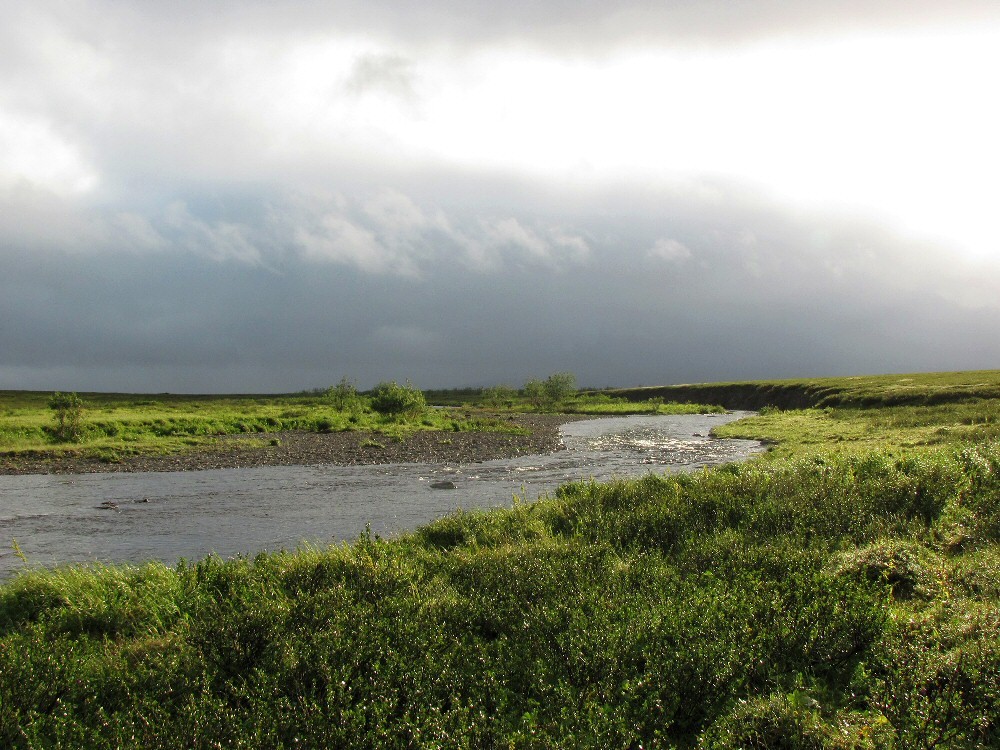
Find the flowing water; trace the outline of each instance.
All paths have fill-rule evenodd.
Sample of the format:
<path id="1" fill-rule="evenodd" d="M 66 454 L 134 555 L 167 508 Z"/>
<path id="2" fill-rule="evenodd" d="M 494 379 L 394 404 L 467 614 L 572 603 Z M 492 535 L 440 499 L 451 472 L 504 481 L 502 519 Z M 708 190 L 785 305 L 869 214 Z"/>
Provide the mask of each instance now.
<path id="1" fill-rule="evenodd" d="M 564 452 L 461 465 L 417 464 L 347 467 L 326 465 L 267 467 L 181 472 L 0 476 L 0 580 L 25 566 L 14 550 L 14 539 L 33 567 L 82 562 L 139 562 L 156 559 L 171 564 L 182 558 L 193 560 L 215 553 L 224 557 L 293 548 L 304 542 L 319 544 L 355 539 L 369 524 L 372 532 L 386 537 L 413 528 L 454 510 L 510 505 L 515 494 L 530 501 L 568 481 L 638 476 L 653 472 L 688 470 L 746 458 L 762 448 L 757 442 L 708 438 L 711 427 L 745 416 L 745 411 L 722 415 L 636 416 L 571 422 L 562 428 Z M 454 489 L 434 488 L 444 482 Z"/>

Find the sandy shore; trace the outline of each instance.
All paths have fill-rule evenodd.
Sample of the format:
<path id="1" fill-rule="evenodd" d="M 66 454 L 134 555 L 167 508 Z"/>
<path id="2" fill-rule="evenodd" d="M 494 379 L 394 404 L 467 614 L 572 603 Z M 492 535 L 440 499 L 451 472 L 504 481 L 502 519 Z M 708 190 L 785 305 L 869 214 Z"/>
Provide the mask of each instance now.
<path id="1" fill-rule="evenodd" d="M 352 465 L 419 462 L 424 463 L 474 463 L 488 460 L 554 452 L 563 449 L 559 434 L 560 425 L 586 417 L 555 414 L 511 414 L 506 417 L 515 425 L 529 430 L 527 435 L 492 432 L 419 432 L 398 441 L 385 435 L 365 431 L 336 433 L 284 432 L 221 438 L 208 448 L 167 456 L 130 457 L 114 463 L 69 456 L 56 458 L 40 457 L 0 457 L 0 474 L 46 474 L 153 471 L 184 471 L 276 465 L 306 465 L 317 464 Z M 274 438 L 278 445 L 267 445 Z"/>

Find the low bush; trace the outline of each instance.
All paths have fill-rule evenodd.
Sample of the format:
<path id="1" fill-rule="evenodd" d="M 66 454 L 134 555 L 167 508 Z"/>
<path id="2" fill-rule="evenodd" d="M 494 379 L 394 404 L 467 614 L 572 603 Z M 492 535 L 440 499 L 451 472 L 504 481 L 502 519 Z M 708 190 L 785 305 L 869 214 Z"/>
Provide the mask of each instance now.
<path id="1" fill-rule="evenodd" d="M 371 408 L 379 414 L 399 418 L 415 418 L 423 414 L 426 409 L 426 403 L 423 393 L 415 388 L 408 382 L 404 385 L 400 385 L 393 381 L 379 383 L 370 393 Z"/>
<path id="2" fill-rule="evenodd" d="M 82 399 L 75 393 L 66 393 L 54 392 L 49 402 L 49 408 L 54 412 L 55 426 L 52 431 L 57 440 L 66 441 L 78 441 L 82 436 L 83 432 L 82 417 L 84 404 Z"/>

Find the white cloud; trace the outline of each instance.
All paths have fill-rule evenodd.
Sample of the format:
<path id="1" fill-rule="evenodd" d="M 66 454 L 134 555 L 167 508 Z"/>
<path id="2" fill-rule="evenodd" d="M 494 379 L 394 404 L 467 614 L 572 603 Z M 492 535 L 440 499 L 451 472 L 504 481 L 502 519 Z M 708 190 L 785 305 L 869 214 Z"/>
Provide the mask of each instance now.
<path id="1" fill-rule="evenodd" d="M 396 190 L 386 188 L 379 191 L 372 197 L 364 201 L 363 210 L 387 235 L 398 236 L 423 230 L 435 225 L 447 227 L 443 216 L 428 217 L 421 208 L 417 206 L 411 198 Z"/>
<path id="2" fill-rule="evenodd" d="M 398 54 L 386 53 L 369 53 L 359 55 L 354 62 L 345 85 L 348 91 L 359 96 L 372 92 L 378 92 L 401 98 L 405 101 L 412 101 L 416 98 L 415 83 L 415 75 L 412 61 Z"/>
<path id="3" fill-rule="evenodd" d="M 560 228 L 555 228 L 550 231 L 550 235 L 554 244 L 560 251 L 560 255 L 565 259 L 573 262 L 582 263 L 591 258 L 591 249 L 586 239 L 582 236 Z"/>
<path id="4" fill-rule="evenodd" d="M 511 249 L 519 251 L 543 261 L 550 260 L 551 246 L 533 231 L 523 226 L 516 218 L 510 217 L 504 219 L 482 222 L 486 242 L 490 245 L 499 249 Z"/>
<path id="5" fill-rule="evenodd" d="M 471 256 L 486 267 L 494 267 L 503 263 L 512 263 L 535 265 L 556 269 L 568 264 L 576 264 L 586 261 L 590 255 L 590 249 L 586 240 L 581 236 L 557 227 L 526 227 L 513 216 L 501 219 L 482 219 L 479 223 L 479 233 L 468 239 L 472 248 Z"/>
<path id="6" fill-rule="evenodd" d="M 648 251 L 648 255 L 653 258 L 673 263 L 681 263 L 692 258 L 692 252 L 686 245 L 675 239 L 664 237 L 657 240 L 653 247 Z"/>
<path id="7" fill-rule="evenodd" d="M 82 155 L 79 148 L 69 139 L 59 134 L 51 122 L 43 117 L 7 112 L 0 108 L 0 189 L 10 188 L 20 183 L 25 183 L 63 195 L 70 195 L 88 192 L 97 186 L 99 179 L 98 174 Z"/>
<path id="8" fill-rule="evenodd" d="M 164 225 L 172 231 L 172 246 L 181 247 L 190 252 L 207 257 L 215 261 L 224 261 L 233 260 L 254 265 L 261 264 L 265 258 L 265 249 L 260 246 L 259 239 L 251 229 L 243 224 L 225 221 L 206 221 L 193 216 L 183 202 L 178 201 L 168 206 L 163 217 Z M 135 225 L 134 219 L 130 224 Z"/>
<path id="9" fill-rule="evenodd" d="M 114 246 L 118 248 L 143 252 L 168 250 L 171 246 L 170 242 L 163 234 L 159 232 L 147 218 L 136 213 L 122 212 L 112 216 L 109 221 L 109 234 L 116 238 Z"/>
<path id="10" fill-rule="evenodd" d="M 295 232 L 294 239 L 303 252 L 305 258 L 309 260 L 330 261 L 355 265 L 363 270 L 377 272 L 390 270 L 391 260 L 387 251 L 378 241 L 372 232 L 356 225 L 343 217 L 332 213 L 316 217 L 309 226 L 298 227 Z M 405 273 L 410 268 L 408 264 L 399 270 Z"/>

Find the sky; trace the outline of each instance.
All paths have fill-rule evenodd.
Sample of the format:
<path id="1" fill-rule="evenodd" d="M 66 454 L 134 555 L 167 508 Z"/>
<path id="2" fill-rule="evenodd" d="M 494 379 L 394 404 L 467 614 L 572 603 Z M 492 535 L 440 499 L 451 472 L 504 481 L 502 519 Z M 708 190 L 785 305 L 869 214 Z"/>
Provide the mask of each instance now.
<path id="1" fill-rule="evenodd" d="M 0 389 L 153 392 L 286 392 L 328 386 L 347 376 L 363 388 L 388 379 L 433 388 L 511 384 L 565 370 L 593 387 L 1000 367 L 1000 96 L 1000 5 L 994 0 L 702 0 L 546 2 L 291 0 L 198 1 L 8 0 L 0 10 Z"/>

